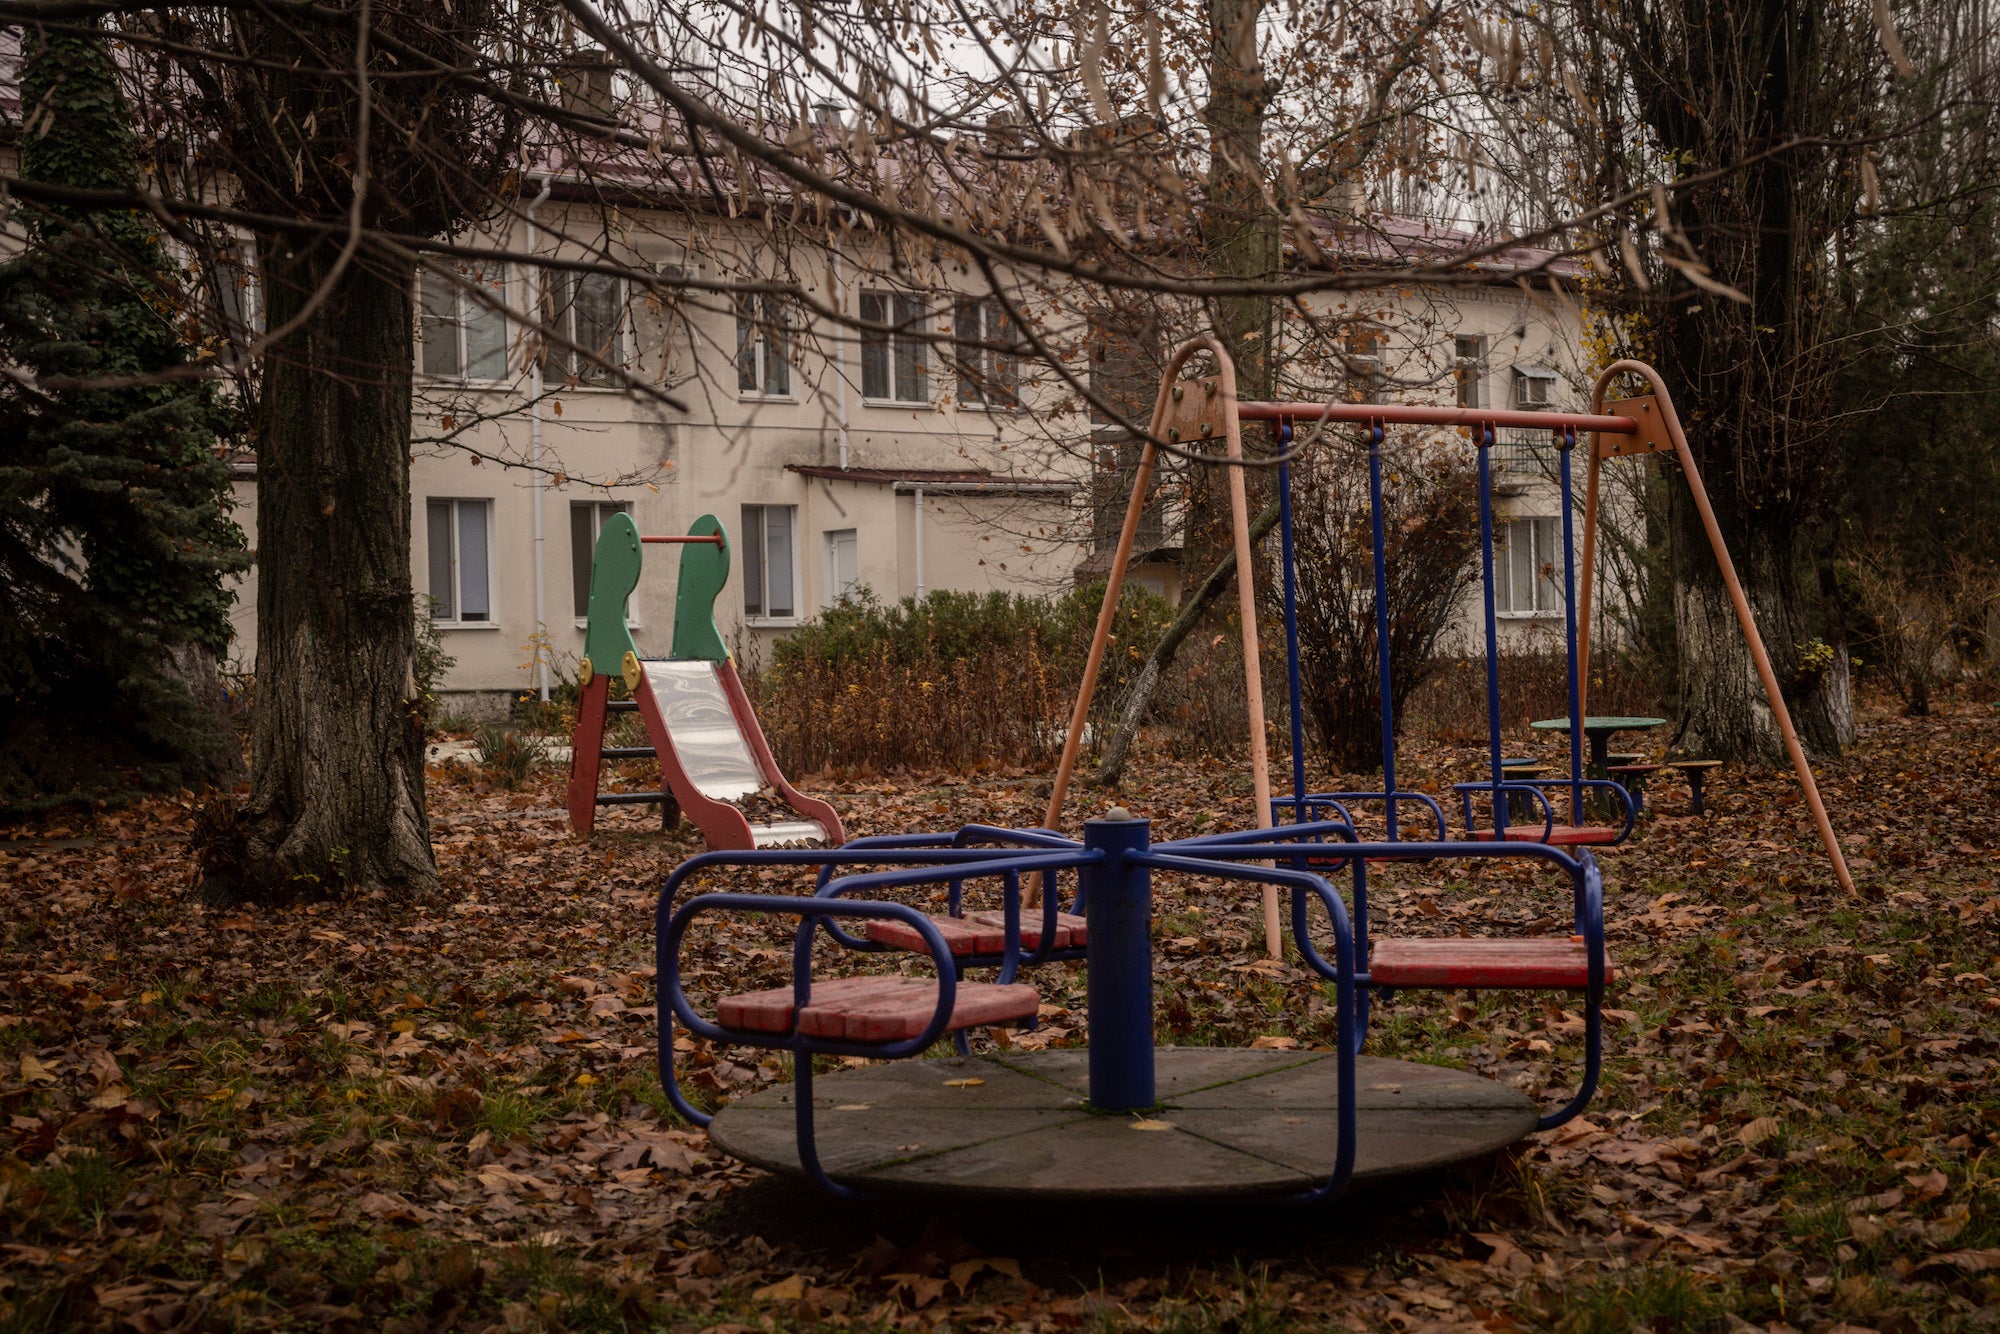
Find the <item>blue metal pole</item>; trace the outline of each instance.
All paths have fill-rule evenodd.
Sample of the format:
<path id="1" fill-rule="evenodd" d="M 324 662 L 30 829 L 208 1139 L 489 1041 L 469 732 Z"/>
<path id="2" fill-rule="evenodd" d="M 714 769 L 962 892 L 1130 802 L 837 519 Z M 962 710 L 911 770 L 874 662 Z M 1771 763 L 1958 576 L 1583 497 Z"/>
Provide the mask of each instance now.
<path id="1" fill-rule="evenodd" d="M 1482 558 L 1482 583 L 1486 656 L 1486 677 L 1494 827 L 1496 839 L 1504 840 L 1506 833 L 1506 805 L 1501 788 L 1503 775 L 1494 561 L 1494 544 L 1490 448 L 1494 442 L 1494 430 L 1489 424 L 1477 427 L 1478 471 L 1478 496 Z"/>
<path id="2" fill-rule="evenodd" d="M 1394 843 L 1398 837 L 1390 637 L 1390 624 L 1387 607 L 1386 549 L 1381 450 L 1385 435 L 1383 423 L 1371 423 L 1370 451 L 1371 527 L 1373 553 L 1382 763 L 1386 811 L 1386 840 Z"/>
<path id="3" fill-rule="evenodd" d="M 1150 927 L 1150 870 L 1129 860 L 1128 854 L 1147 851 L 1151 824 L 1114 807 L 1113 817 L 1084 822 L 1084 848 L 1104 854 L 1102 859 L 1080 868 L 1087 904 L 1088 939 L 1087 986 L 1090 1103 L 1103 1111 L 1128 1111 L 1155 1105 L 1154 1037 Z"/>
<path id="4" fill-rule="evenodd" d="M 1571 780 L 1571 820 L 1581 824 L 1583 721 L 1581 715 L 1580 670 L 1575 603 L 1575 582 L 1572 502 L 1572 458 L 1575 442 L 1575 430 L 1565 427 L 1559 439 L 1560 484 L 1563 530 L 1564 606 L 1566 630 L 1567 678 Z"/>
<path id="5" fill-rule="evenodd" d="M 1283 573 L 1284 616 L 1287 642 L 1288 679 L 1294 797 L 1293 823 L 1305 823 L 1306 778 L 1299 637 L 1297 619 L 1296 571 L 1290 467 L 1288 457 L 1279 467 L 1281 546 Z M 1289 454 L 1294 432 L 1293 422 L 1286 420 L 1279 423 L 1277 437 L 1281 457 Z"/>

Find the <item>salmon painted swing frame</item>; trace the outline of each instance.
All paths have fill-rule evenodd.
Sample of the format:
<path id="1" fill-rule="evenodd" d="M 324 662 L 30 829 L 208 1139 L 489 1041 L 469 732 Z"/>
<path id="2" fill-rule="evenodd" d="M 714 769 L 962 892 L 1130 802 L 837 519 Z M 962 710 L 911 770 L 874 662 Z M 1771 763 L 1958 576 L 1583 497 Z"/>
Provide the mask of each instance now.
<path id="1" fill-rule="evenodd" d="M 1045 815 L 1045 827 L 1058 828 L 1158 454 L 1158 441 L 1190 446 L 1220 441 L 1225 451 L 1212 460 L 1227 468 L 1245 668 L 1246 710 L 1258 828 L 1272 828 L 1272 802 L 1255 612 L 1254 581 L 1241 433 L 1243 420 L 1267 421 L 1278 427 L 1343 422 L 1376 430 L 1393 424 L 1466 428 L 1478 440 L 1503 427 L 1590 436 L 1582 550 L 1578 651 L 1587 662 L 1602 463 L 1608 460 L 1650 453 L 1674 453 L 1689 486 L 1760 679 L 1830 863 L 1841 886 L 1852 893 L 1854 884 L 1667 389 L 1657 372 L 1642 362 L 1621 359 L 1601 372 L 1593 387 L 1591 413 L 1571 413 L 1385 404 L 1238 401 L 1233 364 L 1218 340 L 1206 334 L 1180 345 L 1166 366 L 1108 576 L 1107 585 Z M 1276 886 L 1265 887 L 1266 950 L 1275 958 L 1282 952 Z M 1627 374 L 1646 380 L 1653 393 L 1627 399 L 1606 399 L 1612 381 Z M 1206 377 L 1181 377 L 1182 368 L 1200 350 L 1212 354 L 1216 372 Z M 1582 714 L 1588 673 L 1578 683 L 1578 717 Z"/>

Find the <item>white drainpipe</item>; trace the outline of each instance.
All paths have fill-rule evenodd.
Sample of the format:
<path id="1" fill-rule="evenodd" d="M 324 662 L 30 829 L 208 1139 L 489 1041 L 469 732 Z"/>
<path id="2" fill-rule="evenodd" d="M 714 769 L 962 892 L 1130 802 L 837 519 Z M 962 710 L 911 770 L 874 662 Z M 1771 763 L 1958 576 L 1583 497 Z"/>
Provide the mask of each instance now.
<path id="1" fill-rule="evenodd" d="M 848 388 L 845 374 L 844 331 L 836 324 L 832 349 L 832 369 L 837 389 L 837 431 L 838 465 L 843 471 L 849 468 Z M 832 253 L 831 268 L 833 288 L 830 299 L 836 310 L 844 312 L 845 304 L 840 254 L 836 248 Z"/>
<path id="2" fill-rule="evenodd" d="M 924 490 L 920 486 L 913 490 L 914 512 L 914 544 L 916 584 L 915 597 L 920 602 L 926 597 L 924 531 Z"/>
<path id="3" fill-rule="evenodd" d="M 538 635 L 547 639 L 546 590 L 544 555 L 545 548 L 543 499 L 547 481 L 542 466 L 542 425 L 541 397 L 543 390 L 542 358 L 538 347 L 530 362 L 532 515 L 534 561 L 533 574 L 534 609 Z M 540 192 L 528 203 L 525 215 L 528 253 L 535 254 L 538 246 L 537 211 L 551 194 L 552 175 L 542 172 Z M 539 269 L 530 264 L 526 269 L 528 295 L 527 312 L 531 320 L 541 320 L 541 277 Z M 551 696 L 546 644 L 538 643 L 536 654 L 537 691 L 540 702 L 547 703 Z"/>

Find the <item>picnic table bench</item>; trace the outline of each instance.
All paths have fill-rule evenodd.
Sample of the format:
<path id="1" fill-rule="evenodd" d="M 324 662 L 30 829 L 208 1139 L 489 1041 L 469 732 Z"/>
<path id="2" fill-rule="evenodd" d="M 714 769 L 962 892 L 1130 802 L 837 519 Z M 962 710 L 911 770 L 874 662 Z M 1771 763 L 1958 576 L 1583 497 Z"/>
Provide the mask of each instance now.
<path id="1" fill-rule="evenodd" d="M 1710 772 L 1721 767 L 1723 761 L 1711 759 L 1666 760 L 1665 767 L 1680 770 L 1689 782 L 1692 814 L 1699 816 L 1705 814 L 1703 781 Z"/>
<path id="2" fill-rule="evenodd" d="M 1650 776 L 1666 766 L 1660 763 L 1643 762 L 1642 757 L 1614 756 L 1609 757 L 1616 762 L 1609 765 L 1607 771 L 1610 775 L 1630 792 L 1639 809 L 1643 812 L 1645 800 L 1644 793 L 1645 782 Z"/>

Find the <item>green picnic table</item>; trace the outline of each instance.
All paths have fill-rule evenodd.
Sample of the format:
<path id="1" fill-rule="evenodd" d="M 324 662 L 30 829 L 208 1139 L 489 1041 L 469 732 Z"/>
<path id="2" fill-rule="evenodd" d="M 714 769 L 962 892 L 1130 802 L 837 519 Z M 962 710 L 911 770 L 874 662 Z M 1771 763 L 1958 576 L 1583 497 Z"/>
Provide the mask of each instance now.
<path id="1" fill-rule="evenodd" d="M 1625 716 L 1586 716 L 1583 720 L 1583 729 L 1590 748 L 1586 772 L 1590 778 L 1607 779 L 1609 743 L 1614 735 L 1625 731 L 1643 731 L 1666 725 L 1668 719 L 1653 717 Z M 1532 721 L 1531 727 L 1538 730 L 1568 733 L 1571 722 L 1567 717 Z"/>

